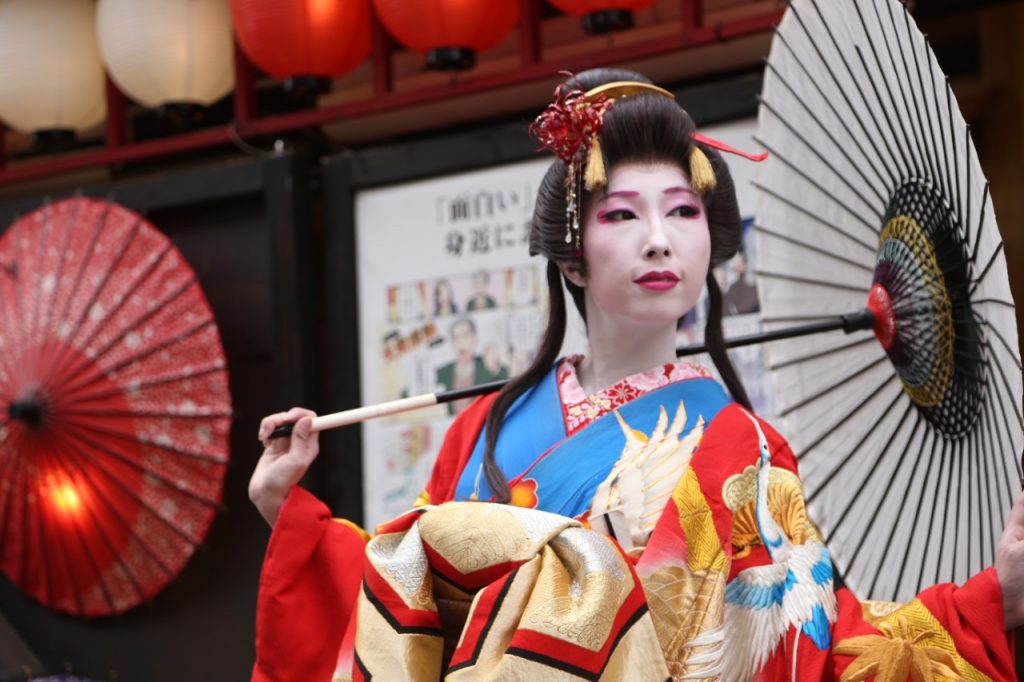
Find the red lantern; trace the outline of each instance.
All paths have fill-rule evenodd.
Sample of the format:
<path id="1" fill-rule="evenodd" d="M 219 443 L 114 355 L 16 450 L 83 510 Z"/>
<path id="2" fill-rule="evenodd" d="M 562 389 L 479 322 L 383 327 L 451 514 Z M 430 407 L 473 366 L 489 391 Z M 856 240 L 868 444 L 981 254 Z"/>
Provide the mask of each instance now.
<path id="1" fill-rule="evenodd" d="M 377 16 L 390 35 L 407 48 L 426 54 L 428 68 L 455 70 L 472 68 L 475 63 L 475 53 L 492 48 L 510 33 L 518 19 L 519 0 L 373 0 Z"/>
<path id="2" fill-rule="evenodd" d="M 230 4 L 237 37 L 243 51 L 256 66 L 267 73 L 286 80 L 286 89 L 313 86 L 320 90 L 327 89 L 330 80 L 353 69 L 368 57 L 371 47 L 370 0 L 231 0 Z"/>
<path id="3" fill-rule="evenodd" d="M 589 33 L 600 34 L 632 28 L 634 24 L 633 12 L 648 8 L 654 4 L 655 0 L 547 0 L 551 5 L 570 15 L 582 17 L 583 29 Z"/>

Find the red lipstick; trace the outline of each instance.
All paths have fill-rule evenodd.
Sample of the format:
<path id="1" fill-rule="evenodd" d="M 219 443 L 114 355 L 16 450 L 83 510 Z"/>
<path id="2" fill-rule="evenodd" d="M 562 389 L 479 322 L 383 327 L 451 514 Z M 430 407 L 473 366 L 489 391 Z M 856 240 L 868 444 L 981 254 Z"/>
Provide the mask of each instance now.
<path id="1" fill-rule="evenodd" d="M 679 277 L 670 271 L 648 271 L 633 281 L 647 289 L 655 291 L 665 291 L 671 289 L 677 285 L 679 281 Z"/>

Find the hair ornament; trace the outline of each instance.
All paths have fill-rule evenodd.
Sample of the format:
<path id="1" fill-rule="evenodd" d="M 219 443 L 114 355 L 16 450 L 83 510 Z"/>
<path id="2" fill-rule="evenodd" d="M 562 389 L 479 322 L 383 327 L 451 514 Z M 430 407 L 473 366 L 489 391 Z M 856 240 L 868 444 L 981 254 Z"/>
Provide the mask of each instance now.
<path id="1" fill-rule="evenodd" d="M 600 101 L 608 103 L 601 116 L 616 101 L 625 97 L 643 93 L 653 93 L 674 100 L 674 95 L 670 92 L 652 84 L 635 81 L 615 81 L 598 86 L 587 91 L 584 95 L 584 99 L 589 102 Z M 587 192 L 607 185 L 607 176 L 598 134 L 594 134 L 590 141 L 585 173 L 584 184 Z"/>
<path id="2" fill-rule="evenodd" d="M 570 80 L 556 87 L 554 101 L 534 120 L 529 129 L 530 134 L 540 142 L 542 148 L 548 149 L 569 166 L 566 181 L 566 243 L 572 243 L 575 234 L 576 247 L 579 251 L 580 212 L 582 200 L 584 174 L 595 182 L 606 183 L 603 160 L 598 141 L 603 122 L 604 113 L 612 106 L 612 100 L 602 95 L 590 97 Z M 592 185 L 588 182 L 587 189 L 601 185 Z M 600 168 L 597 164 L 595 158 L 600 159 Z"/>
<path id="3" fill-rule="evenodd" d="M 716 149 L 719 151 L 742 157 L 751 161 L 757 162 L 761 162 L 765 160 L 769 157 L 769 153 L 753 154 L 740 150 L 714 138 L 709 137 L 695 131 L 693 137 L 694 141 Z"/>
<path id="4" fill-rule="evenodd" d="M 607 176 L 602 152 L 598 136 L 594 135 L 590 141 L 584 181 L 585 188 L 589 191 L 607 185 Z"/>
<path id="5" fill-rule="evenodd" d="M 580 250 L 580 215 L 583 193 L 607 185 L 607 176 L 600 139 L 604 115 L 618 99 L 645 93 L 657 94 L 674 101 L 675 97 L 670 91 L 652 84 L 638 81 L 619 81 L 602 84 L 585 92 L 576 84 L 571 73 L 565 73 L 570 79 L 556 87 L 554 101 L 530 124 L 529 133 L 540 142 L 541 148 L 546 149 L 567 164 L 566 187 L 566 243 L 571 244 L 575 238 L 577 254 Z M 693 189 L 703 197 L 712 191 L 717 183 L 713 168 L 706 154 L 695 143 L 688 162 Z M 755 161 L 763 161 L 769 154 L 753 155 L 740 151 L 722 142 L 694 132 L 694 142 Z"/>
<path id="6" fill-rule="evenodd" d="M 697 144 L 694 144 L 689 158 L 690 180 L 692 189 L 698 194 L 703 197 L 708 195 L 713 190 L 718 183 L 709 159 Z"/>

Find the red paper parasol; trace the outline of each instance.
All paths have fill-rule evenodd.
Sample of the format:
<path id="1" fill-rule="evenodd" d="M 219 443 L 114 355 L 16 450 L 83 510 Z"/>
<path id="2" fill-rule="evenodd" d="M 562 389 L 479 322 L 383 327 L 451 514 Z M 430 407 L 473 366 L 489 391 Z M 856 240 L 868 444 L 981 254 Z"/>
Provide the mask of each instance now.
<path id="1" fill-rule="evenodd" d="M 219 504 L 228 451 L 230 402 L 225 361 L 214 318 L 194 273 L 168 239 L 137 214 L 107 201 L 78 198 L 50 204 L 17 221 L 0 239 L 0 569 L 33 598 L 59 611 L 89 616 L 119 613 L 153 597 L 180 571 L 206 533 Z"/>

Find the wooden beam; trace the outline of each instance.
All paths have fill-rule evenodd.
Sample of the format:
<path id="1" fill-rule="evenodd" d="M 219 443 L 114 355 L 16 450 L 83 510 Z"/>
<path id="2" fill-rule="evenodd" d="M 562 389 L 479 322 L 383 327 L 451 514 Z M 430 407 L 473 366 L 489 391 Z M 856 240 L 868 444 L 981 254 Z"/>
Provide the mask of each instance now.
<path id="1" fill-rule="evenodd" d="M 256 117 L 255 84 L 255 69 L 236 40 L 234 47 L 234 63 L 235 77 L 234 100 L 234 116 L 237 123 L 244 124 Z"/>
<path id="2" fill-rule="evenodd" d="M 379 98 L 384 97 L 393 91 L 392 44 L 392 40 L 390 36 L 384 29 L 371 4 L 372 39 L 371 62 L 371 77 L 373 98 Z"/>
<path id="3" fill-rule="evenodd" d="M 525 66 L 535 64 L 541 60 L 541 39 L 540 0 L 520 0 L 519 37 L 519 50 L 521 62 Z"/>

